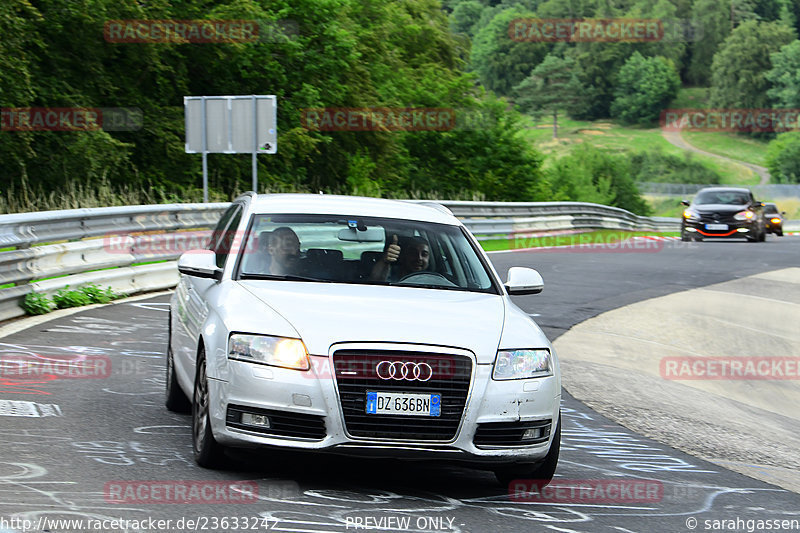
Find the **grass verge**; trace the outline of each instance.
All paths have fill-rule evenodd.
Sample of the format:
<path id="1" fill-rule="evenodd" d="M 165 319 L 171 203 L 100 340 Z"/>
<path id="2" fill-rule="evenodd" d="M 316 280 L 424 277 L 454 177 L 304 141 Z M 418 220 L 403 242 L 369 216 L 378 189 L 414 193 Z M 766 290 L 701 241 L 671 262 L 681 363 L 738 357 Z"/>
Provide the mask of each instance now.
<path id="1" fill-rule="evenodd" d="M 678 232 L 627 231 L 623 230 L 595 230 L 585 232 L 550 234 L 533 237 L 518 237 L 491 239 L 480 241 L 481 245 L 486 252 L 558 246 L 576 246 L 603 245 L 624 249 L 633 237 L 647 237 L 651 236 L 674 237 L 680 236 Z"/>

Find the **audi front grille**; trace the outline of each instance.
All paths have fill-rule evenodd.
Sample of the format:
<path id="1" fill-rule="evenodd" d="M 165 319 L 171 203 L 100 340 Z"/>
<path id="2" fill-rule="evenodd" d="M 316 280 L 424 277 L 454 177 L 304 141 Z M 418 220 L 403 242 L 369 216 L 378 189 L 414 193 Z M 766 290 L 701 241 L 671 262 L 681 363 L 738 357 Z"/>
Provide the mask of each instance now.
<path id="1" fill-rule="evenodd" d="M 335 351 L 333 357 L 336 379 L 346 429 L 349 435 L 363 438 L 420 441 L 450 441 L 455 437 L 460 425 L 470 387 L 472 372 L 472 360 L 466 356 L 408 351 L 348 350 Z M 409 415 L 366 414 L 366 396 L 368 391 L 379 392 L 441 394 L 441 412 L 440 416 Z"/>

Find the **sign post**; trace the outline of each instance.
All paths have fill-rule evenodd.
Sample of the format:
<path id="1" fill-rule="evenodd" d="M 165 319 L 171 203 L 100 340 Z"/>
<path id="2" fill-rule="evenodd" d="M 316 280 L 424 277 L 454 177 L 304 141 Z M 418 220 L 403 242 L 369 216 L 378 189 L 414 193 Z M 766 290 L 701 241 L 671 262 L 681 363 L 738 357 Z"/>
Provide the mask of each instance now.
<path id="1" fill-rule="evenodd" d="M 207 153 L 252 153 L 252 186 L 254 192 L 258 192 L 257 157 L 258 153 L 273 154 L 277 153 L 277 104 L 276 97 L 272 95 L 251 95 L 247 96 L 184 96 L 186 142 L 185 153 L 202 153 L 203 163 L 203 201 L 208 202 Z"/>

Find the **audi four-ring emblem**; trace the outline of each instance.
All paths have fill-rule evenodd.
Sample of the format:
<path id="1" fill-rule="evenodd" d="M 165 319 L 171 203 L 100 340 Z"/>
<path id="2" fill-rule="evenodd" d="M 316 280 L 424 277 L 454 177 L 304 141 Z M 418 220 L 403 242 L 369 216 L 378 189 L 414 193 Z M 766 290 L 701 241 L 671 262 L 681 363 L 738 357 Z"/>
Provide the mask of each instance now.
<path id="1" fill-rule="evenodd" d="M 424 382 L 430 380 L 433 374 L 433 370 L 431 366 L 424 362 L 413 362 L 391 361 L 385 360 L 379 362 L 375 368 L 377 376 L 383 380 L 400 380 L 419 381 Z"/>

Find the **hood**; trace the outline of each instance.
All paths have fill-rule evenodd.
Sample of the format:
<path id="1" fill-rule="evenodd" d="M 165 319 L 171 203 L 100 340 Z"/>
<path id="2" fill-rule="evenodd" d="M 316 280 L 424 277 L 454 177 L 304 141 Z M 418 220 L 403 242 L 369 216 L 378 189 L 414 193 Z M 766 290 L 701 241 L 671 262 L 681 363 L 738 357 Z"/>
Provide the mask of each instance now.
<path id="1" fill-rule="evenodd" d="M 312 355 L 327 355 L 332 344 L 344 342 L 380 342 L 425 344 L 463 348 L 474 352 L 480 363 L 493 363 L 502 332 L 505 310 L 504 299 L 500 295 L 407 287 L 313 283 L 258 280 L 238 281 L 242 287 L 281 315 L 297 331 Z"/>

